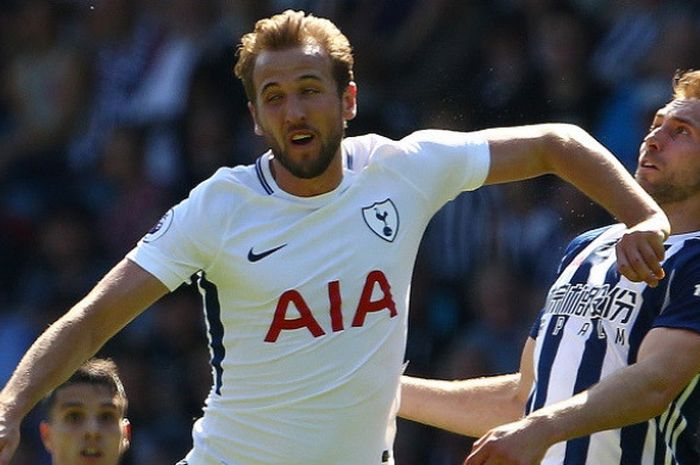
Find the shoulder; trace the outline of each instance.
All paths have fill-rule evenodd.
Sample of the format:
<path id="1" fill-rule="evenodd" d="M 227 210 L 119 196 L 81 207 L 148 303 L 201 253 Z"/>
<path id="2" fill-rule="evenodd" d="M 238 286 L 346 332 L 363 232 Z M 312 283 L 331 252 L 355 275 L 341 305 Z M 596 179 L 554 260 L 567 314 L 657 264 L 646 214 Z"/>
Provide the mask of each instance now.
<path id="1" fill-rule="evenodd" d="M 220 168 L 211 176 L 197 185 L 190 191 L 189 198 L 195 198 L 199 199 L 204 198 L 211 201 L 222 198 L 229 198 L 234 193 L 246 190 L 251 190 L 256 191 L 256 188 L 262 192 L 262 186 L 255 165 L 246 165 L 248 166 L 224 167 Z"/>
<path id="2" fill-rule="evenodd" d="M 375 154 L 382 151 L 387 148 L 398 148 L 398 142 L 391 139 L 374 133 L 344 138 L 342 143 L 343 159 L 344 166 L 348 169 L 354 171 L 359 171 L 366 167 L 375 158 Z"/>
<path id="3" fill-rule="evenodd" d="M 471 132 L 464 132 L 436 129 L 425 129 L 416 131 L 398 140 L 372 133 L 359 136 L 345 138 L 343 142 L 343 151 L 348 169 L 359 170 L 376 161 L 385 159 L 389 160 L 405 158 L 401 155 L 411 155 L 410 159 L 427 158 L 434 158 L 437 154 L 448 160 L 450 154 L 463 158 L 483 158 L 488 159 L 489 150 L 487 141 L 477 133 Z"/>
<path id="4" fill-rule="evenodd" d="M 695 232 L 686 234 L 673 235 L 665 242 L 666 254 L 666 259 L 664 264 L 665 268 L 691 270 L 700 270 L 700 233 Z"/>
<path id="5" fill-rule="evenodd" d="M 617 226 L 618 225 L 608 225 L 606 226 L 587 231 L 575 237 L 567 246 L 560 266 L 560 270 L 565 268 L 573 259 L 577 255 L 586 247 L 606 232 Z"/>

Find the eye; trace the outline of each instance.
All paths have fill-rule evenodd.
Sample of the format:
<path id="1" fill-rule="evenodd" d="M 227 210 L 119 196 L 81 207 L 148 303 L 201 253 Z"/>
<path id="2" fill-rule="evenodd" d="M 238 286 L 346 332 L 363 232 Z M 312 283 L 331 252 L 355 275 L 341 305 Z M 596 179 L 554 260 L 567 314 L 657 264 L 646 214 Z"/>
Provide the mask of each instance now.
<path id="1" fill-rule="evenodd" d="M 307 95 L 314 95 L 320 93 L 320 92 L 318 89 L 314 88 L 305 88 L 302 90 L 302 94 Z"/>
<path id="2" fill-rule="evenodd" d="M 267 103 L 276 103 L 282 100 L 283 96 L 281 93 L 270 93 L 265 95 L 264 100 Z"/>
<path id="3" fill-rule="evenodd" d="M 674 134 L 682 135 L 686 135 L 689 134 L 689 130 L 685 127 L 684 126 L 680 126 L 674 129 Z"/>
<path id="4" fill-rule="evenodd" d="M 99 422 L 104 424 L 109 423 L 113 423 L 117 421 L 118 417 L 116 413 L 114 412 L 103 412 L 98 415 L 98 418 Z"/>
<path id="5" fill-rule="evenodd" d="M 63 417 L 65 422 L 71 424 L 77 424 L 83 421 L 84 417 L 84 413 L 77 411 L 69 411 Z"/>

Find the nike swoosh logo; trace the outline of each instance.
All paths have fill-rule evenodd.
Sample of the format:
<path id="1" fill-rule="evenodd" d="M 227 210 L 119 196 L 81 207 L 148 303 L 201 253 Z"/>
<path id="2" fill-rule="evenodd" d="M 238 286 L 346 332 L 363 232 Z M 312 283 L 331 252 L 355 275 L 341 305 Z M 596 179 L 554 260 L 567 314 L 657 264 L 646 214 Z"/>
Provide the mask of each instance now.
<path id="1" fill-rule="evenodd" d="M 256 262 L 285 247 L 287 245 L 286 243 L 281 245 L 265 251 L 258 253 L 254 252 L 252 246 L 249 252 L 247 257 L 250 262 Z"/>

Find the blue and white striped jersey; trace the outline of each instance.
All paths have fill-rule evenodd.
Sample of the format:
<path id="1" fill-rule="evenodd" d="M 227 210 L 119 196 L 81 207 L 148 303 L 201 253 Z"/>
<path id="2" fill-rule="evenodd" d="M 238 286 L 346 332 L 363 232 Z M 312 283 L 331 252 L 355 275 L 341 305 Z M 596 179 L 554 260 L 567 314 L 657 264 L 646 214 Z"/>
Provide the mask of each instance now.
<path id="1" fill-rule="evenodd" d="M 557 278 L 550 290 L 545 304 L 531 331 L 531 336 L 536 340 L 534 358 L 534 384 L 527 407 L 527 413 L 568 398 L 588 388 L 612 373 L 635 362 L 640 345 L 645 335 L 655 327 L 682 328 L 700 333 L 700 232 L 674 235 L 665 242 L 666 258 L 663 265 L 667 276 L 655 289 L 643 283 L 634 283 L 620 276 L 616 268 L 615 244 L 625 229 L 624 225 L 615 225 L 586 233 L 575 239 L 568 247 Z M 663 464 L 696 465 L 700 463 L 698 432 L 700 421 L 700 391 L 698 374 L 662 414 L 646 422 L 603 432 L 557 444 L 549 449 L 542 464 L 551 465 L 652 465 Z"/>

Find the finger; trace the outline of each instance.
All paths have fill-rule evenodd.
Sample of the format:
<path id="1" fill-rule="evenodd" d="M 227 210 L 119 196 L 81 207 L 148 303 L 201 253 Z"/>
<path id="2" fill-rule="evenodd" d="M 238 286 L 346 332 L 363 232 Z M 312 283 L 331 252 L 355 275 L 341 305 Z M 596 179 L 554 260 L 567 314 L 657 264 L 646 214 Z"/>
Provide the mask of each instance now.
<path id="1" fill-rule="evenodd" d="M 485 438 L 483 436 L 473 443 L 471 450 L 469 454 L 464 461 L 462 465 L 481 465 L 482 462 L 477 461 L 478 459 L 478 454 L 482 440 Z"/>
<path id="2" fill-rule="evenodd" d="M 636 270 L 632 266 L 628 257 L 628 254 L 625 248 L 623 247 L 621 241 L 616 245 L 617 267 L 618 271 L 629 280 L 633 282 L 638 282 L 642 280 L 642 277 L 637 275 Z"/>
<path id="3" fill-rule="evenodd" d="M 482 465 L 486 463 L 485 459 L 482 459 L 479 454 L 478 454 L 473 451 L 467 457 L 463 463 L 463 465 Z"/>
<path id="4" fill-rule="evenodd" d="M 665 255 L 664 239 L 659 236 L 655 236 L 653 240 L 650 241 L 650 244 L 654 251 L 659 262 L 664 259 Z"/>
<path id="5" fill-rule="evenodd" d="M 4 443 L 0 443 L 0 465 L 9 465 L 12 457 L 19 443 L 19 438 L 14 438 L 10 437 L 9 439 L 6 439 Z"/>
<path id="6" fill-rule="evenodd" d="M 665 273 L 661 265 L 660 261 L 663 260 L 663 256 L 664 252 L 662 243 L 661 245 L 661 258 L 659 258 L 659 252 L 656 246 L 656 241 L 642 243 L 640 247 L 640 252 L 647 266 L 656 280 L 664 279 Z"/>
<path id="7" fill-rule="evenodd" d="M 643 251 L 635 250 L 628 255 L 630 263 L 635 272 L 637 277 L 642 281 L 646 282 L 649 287 L 657 287 L 659 280 L 657 273 L 661 274 L 660 267 L 656 261 L 655 255 L 651 259 L 653 262 L 653 268 L 649 266 L 647 258 L 644 256 Z M 650 254 L 654 252 L 649 251 Z"/>
<path id="8" fill-rule="evenodd" d="M 10 445 L 6 445 L 1 449 L 0 454 L 0 465 L 8 465 L 10 464 L 10 460 L 12 456 L 14 451 L 12 447 Z"/>
<path id="9" fill-rule="evenodd" d="M 626 241 L 626 243 L 620 242 L 618 252 L 618 268 L 621 273 L 631 281 L 635 282 L 644 281 L 651 287 L 656 287 L 662 274 L 661 266 L 656 259 L 656 254 L 652 247 L 646 242 L 639 243 Z M 619 257 L 622 256 L 622 261 Z"/>

